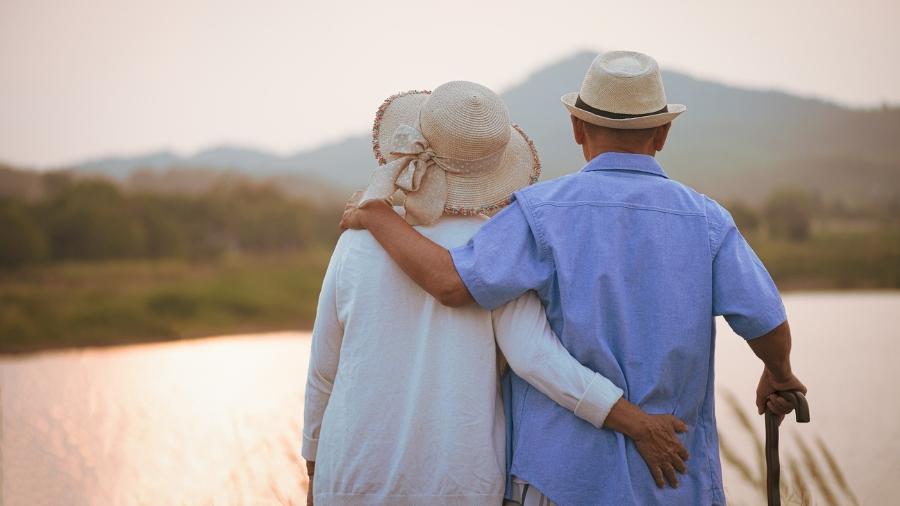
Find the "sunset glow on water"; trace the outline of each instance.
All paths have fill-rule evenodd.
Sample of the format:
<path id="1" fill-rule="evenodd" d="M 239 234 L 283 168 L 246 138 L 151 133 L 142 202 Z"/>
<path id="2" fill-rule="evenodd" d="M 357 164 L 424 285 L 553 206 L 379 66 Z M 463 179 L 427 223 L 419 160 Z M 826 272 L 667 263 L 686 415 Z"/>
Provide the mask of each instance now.
<path id="1" fill-rule="evenodd" d="M 2 402 L 2 498 L 3 505 L 258 504 L 302 504 L 305 499 L 305 470 L 299 454 L 303 401 L 309 346 L 309 333 L 281 333 L 100 349 L 58 352 L 0 359 Z M 893 393 L 893 359 L 898 350 L 896 316 L 900 310 L 900 293 L 796 294 L 785 297 L 795 337 L 794 366 L 809 387 L 813 423 L 803 427 L 787 422 L 783 430 L 783 460 L 793 453 L 791 438 L 821 436 L 833 450 L 863 504 L 884 504 L 900 493 L 900 484 L 890 480 L 900 465 L 900 436 L 893 421 L 900 417 L 900 404 Z M 731 391 L 751 410 L 759 366 L 747 347 L 720 323 L 717 356 L 717 385 L 720 393 Z M 752 453 L 748 437 L 740 432 L 726 403 L 719 402 L 718 414 L 722 436 L 748 454 Z M 758 504 L 759 499 L 725 463 L 726 490 L 733 504 Z M 755 419 L 762 434 L 762 418 Z"/>

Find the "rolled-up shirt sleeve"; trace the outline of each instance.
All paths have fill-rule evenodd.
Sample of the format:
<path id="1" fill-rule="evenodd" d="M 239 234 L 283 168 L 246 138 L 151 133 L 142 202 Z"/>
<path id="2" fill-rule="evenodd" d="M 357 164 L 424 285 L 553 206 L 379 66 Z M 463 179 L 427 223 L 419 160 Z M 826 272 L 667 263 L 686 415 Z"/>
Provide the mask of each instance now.
<path id="1" fill-rule="evenodd" d="M 308 461 L 315 461 L 316 457 L 320 430 L 324 414 L 329 401 L 337 372 L 343 335 L 343 326 L 339 320 L 337 308 L 337 280 L 342 254 L 341 241 L 333 254 L 325 275 L 319 297 L 313 332 L 305 395 L 303 438 L 301 454 Z"/>
<path id="2" fill-rule="evenodd" d="M 549 252 L 543 242 L 540 229 L 521 197 L 517 197 L 509 206 L 486 223 L 466 245 L 450 250 L 456 270 L 476 302 L 485 309 L 492 310 L 530 290 L 538 290 L 549 282 L 553 273 L 553 263 Z"/>
<path id="3" fill-rule="evenodd" d="M 731 216 L 724 208 L 711 200 L 708 209 L 711 231 L 711 244 L 713 251 L 713 315 L 723 316 L 735 333 L 748 340 L 765 335 L 787 319 L 784 307 L 777 288 L 769 273 L 753 250 L 741 234 Z"/>
<path id="4" fill-rule="evenodd" d="M 613 406 L 623 395 L 623 391 L 604 376 L 591 370 L 580 363 L 564 348 L 548 323 L 543 306 L 536 295 L 530 291 L 492 312 L 496 340 L 509 365 L 516 374 L 554 401 L 597 428 L 602 428 L 606 418 Z"/>

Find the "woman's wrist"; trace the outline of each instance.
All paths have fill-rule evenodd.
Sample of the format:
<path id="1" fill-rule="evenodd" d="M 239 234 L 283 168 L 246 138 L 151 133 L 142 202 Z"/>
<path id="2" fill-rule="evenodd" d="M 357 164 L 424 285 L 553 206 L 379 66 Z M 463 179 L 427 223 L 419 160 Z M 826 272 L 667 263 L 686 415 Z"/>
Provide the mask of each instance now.
<path id="1" fill-rule="evenodd" d="M 614 405 L 610 411 L 604 423 L 604 427 L 621 433 L 634 440 L 640 439 L 647 429 L 646 419 L 647 415 L 639 408 L 622 397 Z"/>

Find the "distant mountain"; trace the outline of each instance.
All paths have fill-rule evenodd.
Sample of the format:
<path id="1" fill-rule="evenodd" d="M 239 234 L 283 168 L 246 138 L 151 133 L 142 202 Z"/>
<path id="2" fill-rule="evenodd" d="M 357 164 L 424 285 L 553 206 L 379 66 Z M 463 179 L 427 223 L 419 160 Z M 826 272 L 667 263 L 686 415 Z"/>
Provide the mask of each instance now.
<path id="1" fill-rule="evenodd" d="M 675 72 L 663 72 L 669 102 L 686 104 L 689 109 L 674 122 L 667 147 L 659 154 L 660 161 L 671 176 L 718 198 L 756 200 L 768 194 L 773 186 L 799 185 L 828 194 L 850 192 L 854 197 L 900 191 L 900 110 L 852 110 L 821 101 L 801 98 L 778 92 L 742 89 L 697 79 Z M 534 139 L 545 165 L 544 177 L 555 177 L 575 170 L 584 164 L 581 152 L 572 142 L 570 120 L 559 101 L 560 95 L 577 89 L 595 53 L 581 53 L 533 73 L 520 85 L 505 92 L 504 96 L 513 117 Z"/>
<path id="2" fill-rule="evenodd" d="M 34 203 L 53 195 L 70 181 L 86 179 L 97 179 L 110 180 L 123 191 L 134 193 L 148 193 L 199 197 L 213 190 L 240 187 L 257 187 L 274 186 L 284 194 L 301 200 L 316 207 L 333 209 L 342 207 L 347 197 L 345 190 L 301 174 L 287 172 L 268 175 L 250 174 L 244 171 L 203 168 L 145 168 L 132 171 L 123 178 L 115 178 L 104 172 L 64 171 L 49 173 L 13 167 L 0 163 L 0 205 L 6 199 L 18 200 Z"/>
<path id="3" fill-rule="evenodd" d="M 111 157 L 88 161 L 73 167 L 80 172 L 99 173 L 117 178 L 124 178 L 134 171 L 140 169 L 164 169 L 180 164 L 184 159 L 168 151 L 162 151 L 134 157 Z"/>
<path id="4" fill-rule="evenodd" d="M 167 151 L 161 151 L 131 158 L 125 157 L 114 157 L 92 160 L 78 164 L 74 168 L 80 172 L 100 173 L 121 179 L 125 178 L 135 171 L 143 169 L 196 168 L 211 168 L 269 174 L 288 170 L 292 168 L 285 158 L 254 149 L 229 146 L 221 146 L 202 151 L 192 156 L 186 157 Z"/>
<path id="5" fill-rule="evenodd" d="M 776 186 L 802 186 L 825 194 L 857 199 L 900 195 L 900 113 L 899 109 L 859 110 L 779 92 L 744 89 L 693 78 L 677 72 L 663 72 L 670 102 L 685 103 L 689 110 L 675 121 L 669 143 L 659 158 L 671 176 L 721 199 L 741 198 L 755 202 Z M 78 165 L 76 170 L 103 173 L 122 179 L 135 170 L 150 168 L 218 168 L 262 175 L 297 174 L 344 191 L 364 186 L 374 163 L 369 135 L 360 135 L 284 158 L 248 148 L 218 147 L 186 158 L 164 152 L 133 158 L 100 159 Z M 520 124 L 536 142 L 544 167 L 544 180 L 574 171 L 584 164 L 580 149 L 572 142 L 569 119 L 558 99 L 563 93 L 576 90 L 595 53 L 582 52 L 536 71 L 520 84 L 503 93 L 514 121 Z"/>

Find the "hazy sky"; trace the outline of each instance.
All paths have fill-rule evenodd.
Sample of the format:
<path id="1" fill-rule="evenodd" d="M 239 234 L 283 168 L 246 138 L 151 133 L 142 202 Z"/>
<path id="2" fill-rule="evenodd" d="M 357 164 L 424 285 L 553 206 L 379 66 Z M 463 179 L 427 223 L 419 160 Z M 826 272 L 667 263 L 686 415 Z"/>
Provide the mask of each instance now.
<path id="1" fill-rule="evenodd" d="M 900 103 L 900 3 L 895 0 L 830 1 L 826 0 L 682 1 L 661 0 L 637 2 L 444 0 L 384 1 L 18 0 L 0 0 L 0 160 L 30 166 L 47 166 L 112 154 L 130 155 L 162 148 L 188 153 L 224 142 L 288 153 L 369 129 L 375 109 L 385 97 L 400 90 L 430 88 L 450 79 L 474 80 L 500 91 L 546 63 L 581 49 L 634 49 L 654 55 L 665 68 L 742 86 L 772 88 L 859 106 Z"/>

